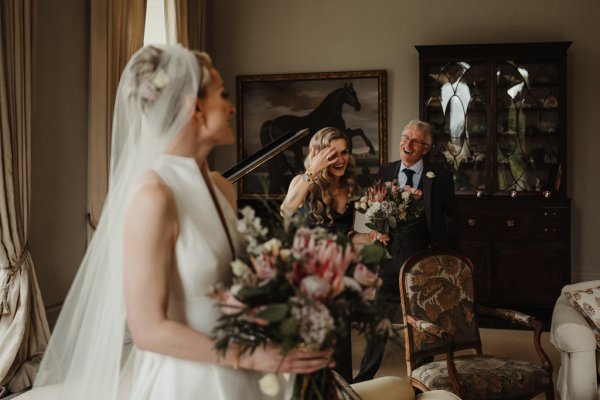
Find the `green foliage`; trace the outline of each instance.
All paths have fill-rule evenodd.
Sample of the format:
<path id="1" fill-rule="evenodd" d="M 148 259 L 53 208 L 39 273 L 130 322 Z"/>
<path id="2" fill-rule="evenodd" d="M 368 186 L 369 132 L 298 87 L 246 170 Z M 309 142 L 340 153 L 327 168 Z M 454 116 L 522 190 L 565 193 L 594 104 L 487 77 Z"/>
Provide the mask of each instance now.
<path id="1" fill-rule="evenodd" d="M 361 253 L 361 259 L 364 264 L 369 265 L 374 264 L 378 264 L 385 254 L 385 249 L 381 246 L 377 244 L 368 244 L 363 247 Z"/>
<path id="2" fill-rule="evenodd" d="M 277 304 L 270 304 L 260 309 L 256 314 L 257 318 L 266 320 L 270 322 L 277 322 L 281 321 L 288 315 L 290 308 L 288 304 L 282 303 Z"/>

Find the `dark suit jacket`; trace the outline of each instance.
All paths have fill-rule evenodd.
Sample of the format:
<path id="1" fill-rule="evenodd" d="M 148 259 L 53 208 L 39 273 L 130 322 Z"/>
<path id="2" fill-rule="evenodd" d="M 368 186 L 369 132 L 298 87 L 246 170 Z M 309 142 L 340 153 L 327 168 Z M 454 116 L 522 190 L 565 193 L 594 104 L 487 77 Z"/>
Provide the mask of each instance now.
<path id="1" fill-rule="evenodd" d="M 457 206 L 454 191 L 454 185 L 451 174 L 439 165 L 431 163 L 424 159 L 424 167 L 419 186 L 423 192 L 424 210 L 429 231 L 430 242 L 428 247 L 437 247 L 458 250 L 461 232 Z M 401 164 L 401 160 L 384 164 L 380 168 L 380 176 L 382 181 L 389 181 L 397 179 Z M 393 257 L 398 255 L 399 247 L 398 238 L 393 237 L 388 249 Z M 427 176 L 428 172 L 432 172 L 435 176 L 431 178 Z M 404 254 L 400 257 L 404 259 L 412 254 Z M 401 240 L 410 240 L 409 236 Z"/>

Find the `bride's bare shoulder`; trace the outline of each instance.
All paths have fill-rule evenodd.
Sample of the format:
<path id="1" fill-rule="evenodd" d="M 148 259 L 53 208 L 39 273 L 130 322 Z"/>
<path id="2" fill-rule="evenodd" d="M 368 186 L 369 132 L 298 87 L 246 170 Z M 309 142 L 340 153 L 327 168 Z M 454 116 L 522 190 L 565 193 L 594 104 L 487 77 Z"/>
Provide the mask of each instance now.
<path id="1" fill-rule="evenodd" d="M 175 200 L 173 194 L 170 189 L 155 171 L 149 171 L 143 174 L 133 190 L 127 209 L 128 218 L 140 219 L 147 221 L 148 218 L 157 218 L 161 220 L 167 220 L 176 219 L 177 215 Z"/>

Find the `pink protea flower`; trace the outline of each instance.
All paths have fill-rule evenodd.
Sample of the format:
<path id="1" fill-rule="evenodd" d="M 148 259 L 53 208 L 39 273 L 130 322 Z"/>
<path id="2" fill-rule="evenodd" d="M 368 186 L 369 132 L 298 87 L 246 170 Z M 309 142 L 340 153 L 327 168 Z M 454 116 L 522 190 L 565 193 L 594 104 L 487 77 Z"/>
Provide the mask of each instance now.
<path id="1" fill-rule="evenodd" d="M 304 282 L 305 278 L 313 276 L 321 279 L 329 285 L 331 289 L 330 293 L 333 298 L 343 291 L 344 287 L 343 279 L 346 271 L 353 259 L 353 251 L 350 245 L 344 248 L 331 239 L 316 244 L 312 237 L 308 242 L 304 252 L 304 257 L 293 264 L 292 272 L 290 278 L 292 283 Z"/>
<path id="2" fill-rule="evenodd" d="M 369 188 L 367 192 L 367 197 L 369 202 L 381 202 L 385 199 L 386 195 L 388 189 L 386 188 L 385 184 L 376 183 L 370 187 Z"/>

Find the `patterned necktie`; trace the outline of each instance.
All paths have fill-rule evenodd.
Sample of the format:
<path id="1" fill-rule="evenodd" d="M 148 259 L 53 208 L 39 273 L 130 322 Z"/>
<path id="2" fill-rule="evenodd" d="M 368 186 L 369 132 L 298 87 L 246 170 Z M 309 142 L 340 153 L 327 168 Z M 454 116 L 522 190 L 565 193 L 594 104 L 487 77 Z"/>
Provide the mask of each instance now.
<path id="1" fill-rule="evenodd" d="M 405 168 L 407 169 L 403 169 L 403 173 L 405 174 L 407 178 L 406 185 L 410 186 L 412 189 L 413 185 L 413 176 L 415 173 L 415 171 Z"/>

